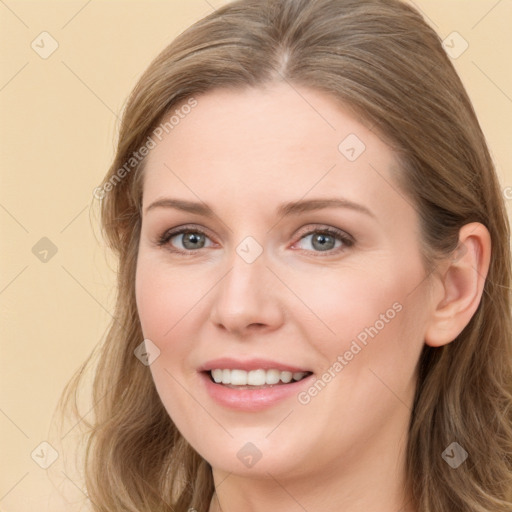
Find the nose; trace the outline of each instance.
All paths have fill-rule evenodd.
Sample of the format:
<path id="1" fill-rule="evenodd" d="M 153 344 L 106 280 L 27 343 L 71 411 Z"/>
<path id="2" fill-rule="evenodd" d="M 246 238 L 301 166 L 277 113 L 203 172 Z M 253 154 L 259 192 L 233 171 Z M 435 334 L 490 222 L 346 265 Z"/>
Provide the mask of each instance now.
<path id="1" fill-rule="evenodd" d="M 214 289 L 210 320 L 216 327 L 237 335 L 243 337 L 253 332 L 263 332 L 276 330 L 284 322 L 284 305 L 280 297 L 280 289 L 279 282 L 275 275 L 267 266 L 266 258 L 263 253 L 255 262 L 249 263 L 235 253 L 232 262 L 231 268 Z"/>

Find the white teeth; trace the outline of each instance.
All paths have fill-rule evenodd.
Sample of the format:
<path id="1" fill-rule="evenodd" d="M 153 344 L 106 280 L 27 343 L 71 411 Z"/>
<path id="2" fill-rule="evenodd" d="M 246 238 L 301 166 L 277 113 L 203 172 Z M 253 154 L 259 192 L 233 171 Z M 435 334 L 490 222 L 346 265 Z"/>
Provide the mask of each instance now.
<path id="1" fill-rule="evenodd" d="M 272 369 L 265 371 L 265 379 L 264 377 L 263 382 L 260 383 L 260 385 L 267 384 L 271 385 L 273 384 L 277 384 L 279 381 L 281 377 L 281 372 L 278 370 Z"/>
<path id="2" fill-rule="evenodd" d="M 212 370 L 211 373 L 213 380 L 217 383 L 221 383 L 223 380 L 223 370 L 221 369 L 214 369 L 216 370 Z M 226 371 L 229 372 L 229 370 Z M 229 377 L 229 375 L 226 376 Z"/>
<path id="3" fill-rule="evenodd" d="M 265 370 L 261 369 L 257 370 L 253 370 L 248 372 L 247 377 L 247 383 L 248 385 L 259 386 L 264 385 L 266 380 L 266 374 Z"/>
<path id="4" fill-rule="evenodd" d="M 285 383 L 290 383 L 294 375 L 293 373 L 288 371 L 283 371 L 285 372 L 281 372 L 281 377 L 280 375 L 281 380 Z M 295 380 L 300 380 L 300 378 L 299 378 Z"/>
<path id="5" fill-rule="evenodd" d="M 282 371 L 275 369 L 266 370 L 262 369 L 252 370 L 248 372 L 244 370 L 236 369 L 214 369 L 210 372 L 215 383 L 229 384 L 237 386 L 244 386 L 248 385 L 253 386 L 274 385 L 280 381 L 286 384 L 292 381 L 299 381 L 307 375 L 307 372 L 296 372 Z"/>
<path id="6" fill-rule="evenodd" d="M 247 372 L 243 370 L 231 370 L 231 382 L 229 382 L 233 385 L 247 385 L 247 382 L 248 372 Z"/>

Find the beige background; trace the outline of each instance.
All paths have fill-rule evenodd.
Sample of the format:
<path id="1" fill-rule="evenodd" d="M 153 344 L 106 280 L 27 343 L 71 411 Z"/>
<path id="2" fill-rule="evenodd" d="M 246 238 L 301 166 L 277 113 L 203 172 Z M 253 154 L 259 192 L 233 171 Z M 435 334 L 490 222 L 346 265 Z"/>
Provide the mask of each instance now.
<path id="1" fill-rule="evenodd" d="M 227 2 L 220 0 L 120 1 L 91 0 L 54 2 L 1 0 L 0 7 L 3 60 L 0 72 L 1 148 L 0 227 L 2 231 L 0 286 L 0 309 L 2 320 L 0 415 L 1 444 L 0 511 L 9 512 L 72 510 L 68 505 L 60 509 L 55 500 L 49 504 L 49 471 L 80 499 L 80 481 L 61 465 L 63 456 L 48 470 L 40 468 L 30 456 L 43 440 L 57 445 L 50 427 L 53 411 L 63 386 L 105 332 L 113 305 L 114 277 L 106 259 L 96 225 L 97 202 L 92 194 L 112 160 L 119 116 L 126 97 L 151 59 L 189 24 Z M 456 30 L 469 44 L 467 50 L 454 61 L 472 99 L 496 162 L 505 195 L 512 200 L 512 153 L 510 141 L 512 130 L 512 69 L 507 60 L 512 45 L 512 2 L 508 0 L 418 0 L 414 1 L 443 39 Z M 45 236 L 58 248 L 55 255 L 40 253 L 38 258 L 31 249 Z M 32 40 L 40 52 L 50 49 L 49 36 L 38 36 L 45 30 L 58 42 L 58 49 L 44 60 L 31 48 Z M 46 457 L 45 447 L 36 449 L 34 459 Z"/>

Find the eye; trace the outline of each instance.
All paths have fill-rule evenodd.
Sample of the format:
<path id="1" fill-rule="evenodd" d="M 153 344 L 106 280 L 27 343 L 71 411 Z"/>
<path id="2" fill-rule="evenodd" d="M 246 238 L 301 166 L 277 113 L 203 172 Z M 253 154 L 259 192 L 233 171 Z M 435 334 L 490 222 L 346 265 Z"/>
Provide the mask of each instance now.
<path id="1" fill-rule="evenodd" d="M 185 252 L 192 253 L 197 250 L 212 246 L 207 244 L 207 240 L 211 241 L 204 231 L 196 228 L 187 227 L 183 227 L 178 229 L 167 231 L 159 238 L 158 243 L 159 246 L 168 246 L 171 251 L 185 253 Z"/>
<path id="2" fill-rule="evenodd" d="M 354 239 L 346 233 L 338 229 L 324 226 L 313 230 L 308 231 L 300 237 L 299 241 L 294 244 L 293 248 L 299 244 L 304 245 L 298 249 L 319 253 L 336 254 L 354 245 Z M 215 245 L 203 230 L 195 227 L 187 226 L 166 231 L 158 239 L 158 245 L 167 247 L 171 252 L 182 253 L 195 254 L 195 252 Z"/>
<path id="3" fill-rule="evenodd" d="M 298 247 L 302 249 L 315 252 L 325 252 L 330 254 L 337 253 L 353 245 L 354 241 L 352 237 L 346 233 L 335 228 L 327 227 L 320 228 L 310 231 L 301 237 L 298 243 L 306 242 L 302 244 L 310 247 Z"/>

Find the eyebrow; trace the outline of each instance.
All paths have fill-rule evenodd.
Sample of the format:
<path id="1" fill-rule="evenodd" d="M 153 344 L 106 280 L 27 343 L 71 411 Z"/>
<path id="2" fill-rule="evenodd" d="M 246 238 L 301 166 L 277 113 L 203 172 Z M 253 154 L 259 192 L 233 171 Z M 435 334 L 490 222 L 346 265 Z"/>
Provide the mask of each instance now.
<path id="1" fill-rule="evenodd" d="M 341 198 L 320 198 L 318 199 L 301 200 L 284 203 L 277 208 L 276 213 L 279 217 L 286 217 L 312 211 L 330 208 L 341 208 L 350 209 L 367 215 L 373 218 L 377 217 L 366 207 L 360 204 Z M 171 208 L 210 218 L 215 217 L 212 208 L 205 203 L 189 201 L 171 198 L 164 198 L 151 203 L 145 210 L 146 213 L 157 208 Z"/>

